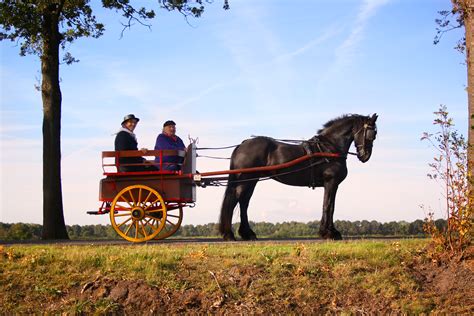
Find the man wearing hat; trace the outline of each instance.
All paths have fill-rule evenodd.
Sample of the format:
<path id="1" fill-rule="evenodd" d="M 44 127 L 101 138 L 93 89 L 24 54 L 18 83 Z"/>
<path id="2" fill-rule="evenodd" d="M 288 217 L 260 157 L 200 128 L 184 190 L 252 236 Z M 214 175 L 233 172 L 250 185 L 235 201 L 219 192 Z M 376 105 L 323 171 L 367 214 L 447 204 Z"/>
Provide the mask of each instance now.
<path id="1" fill-rule="evenodd" d="M 123 118 L 123 122 L 121 124 L 121 129 L 117 132 L 115 140 L 115 151 L 138 150 L 138 145 L 136 136 L 133 132 L 136 127 L 139 120 L 134 114 L 128 114 Z M 150 171 L 157 170 L 153 165 L 149 165 L 145 166 L 144 165 L 130 166 L 122 166 L 122 164 L 143 164 L 146 160 L 142 157 L 122 157 L 118 159 L 120 164 L 119 170 L 120 172 L 143 171 Z"/>
<path id="2" fill-rule="evenodd" d="M 168 120 L 163 124 L 163 128 L 162 133 L 158 135 L 156 141 L 154 150 L 185 150 L 185 146 L 182 140 L 176 134 L 176 124 L 173 120 Z M 181 165 L 183 161 L 183 157 L 177 156 L 163 156 L 163 170 L 170 170 L 175 171 L 181 169 Z M 160 157 L 157 156 L 155 159 L 156 164 L 159 165 L 160 163 Z"/>

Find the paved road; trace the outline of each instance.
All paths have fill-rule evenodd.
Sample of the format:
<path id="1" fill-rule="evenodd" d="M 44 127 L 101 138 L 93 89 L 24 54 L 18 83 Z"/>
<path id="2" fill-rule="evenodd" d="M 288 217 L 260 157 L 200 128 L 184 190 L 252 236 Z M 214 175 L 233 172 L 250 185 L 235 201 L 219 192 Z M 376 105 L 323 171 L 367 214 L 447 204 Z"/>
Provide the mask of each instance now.
<path id="1" fill-rule="evenodd" d="M 133 243 L 123 240 L 39 240 L 17 241 L 8 241 L 0 240 L 0 245 L 81 245 L 149 245 L 172 244 L 199 244 L 201 243 L 216 244 L 230 243 L 235 244 L 252 244 L 259 243 L 257 244 L 274 243 L 316 243 L 329 242 L 327 240 L 316 238 L 298 238 L 276 239 L 262 238 L 256 241 L 242 241 L 228 242 L 224 241 L 220 238 L 190 238 L 186 239 L 176 238 L 169 238 L 171 239 L 159 240 L 155 240 L 142 243 Z M 379 241 L 401 239 L 416 239 L 413 237 L 373 237 L 369 238 L 361 237 L 348 237 L 343 240 L 338 242 L 345 242 L 357 240 L 370 240 Z"/>

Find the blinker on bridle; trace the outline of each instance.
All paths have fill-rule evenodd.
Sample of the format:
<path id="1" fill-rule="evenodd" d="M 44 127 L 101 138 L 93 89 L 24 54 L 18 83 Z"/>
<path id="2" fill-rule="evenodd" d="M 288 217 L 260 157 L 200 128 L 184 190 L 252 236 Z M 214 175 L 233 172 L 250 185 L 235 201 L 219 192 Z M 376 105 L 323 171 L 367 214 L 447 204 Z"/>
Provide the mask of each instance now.
<path id="1" fill-rule="evenodd" d="M 362 144 L 356 146 L 358 150 L 361 147 L 365 149 L 366 145 L 366 140 L 369 141 L 374 141 L 376 138 L 377 131 L 376 130 L 376 126 L 374 125 L 369 125 L 368 123 L 364 123 L 364 124 L 355 134 L 354 132 L 354 137 L 362 131 L 364 132 L 364 134 Z"/>

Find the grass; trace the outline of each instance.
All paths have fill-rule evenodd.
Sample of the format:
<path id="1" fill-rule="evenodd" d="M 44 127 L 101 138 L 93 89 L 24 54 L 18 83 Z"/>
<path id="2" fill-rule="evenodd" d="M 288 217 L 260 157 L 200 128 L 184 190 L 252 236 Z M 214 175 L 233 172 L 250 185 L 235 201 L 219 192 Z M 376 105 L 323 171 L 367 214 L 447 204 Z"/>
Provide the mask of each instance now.
<path id="1" fill-rule="evenodd" d="M 407 313 L 430 312 L 434 307 L 432 302 L 421 297 L 418 284 L 410 274 L 407 266 L 426 244 L 426 240 L 397 240 L 388 242 L 380 241 L 357 241 L 314 243 L 245 243 L 188 245 L 184 244 L 114 245 L 18 245 L 0 248 L 0 301 L 0 313 L 27 313 L 40 311 L 69 312 L 113 312 L 125 307 L 107 297 L 96 299 L 85 298 L 78 294 L 85 284 L 101 278 L 112 280 L 141 280 L 151 286 L 173 293 L 186 293 L 194 291 L 202 295 L 201 302 L 221 296 L 227 311 L 237 308 L 252 307 L 266 312 L 290 310 L 301 312 L 328 311 L 355 313 L 362 311 L 392 310 Z M 173 304 L 185 304 L 190 310 L 196 306 L 177 301 Z M 207 308 L 203 302 L 201 312 Z"/>

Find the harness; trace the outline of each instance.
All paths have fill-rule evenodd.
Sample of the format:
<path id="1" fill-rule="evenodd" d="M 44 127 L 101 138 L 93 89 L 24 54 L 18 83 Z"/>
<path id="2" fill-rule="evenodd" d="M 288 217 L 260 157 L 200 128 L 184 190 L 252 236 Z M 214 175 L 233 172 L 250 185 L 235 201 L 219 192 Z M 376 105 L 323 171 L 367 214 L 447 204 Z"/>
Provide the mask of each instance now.
<path id="1" fill-rule="evenodd" d="M 321 140 L 316 136 L 307 141 L 303 141 L 301 144 L 304 149 L 305 150 L 307 155 L 311 155 L 316 152 L 323 152 L 323 150 L 321 146 L 322 144 Z M 308 186 L 309 187 L 310 187 L 314 190 L 316 186 L 316 181 L 314 173 L 314 167 L 319 164 L 325 163 L 329 163 L 330 162 L 328 158 L 327 157 L 323 158 L 321 162 L 314 162 L 315 158 L 313 156 L 310 160 L 310 182 Z"/>
<path id="2" fill-rule="evenodd" d="M 308 187 L 315 189 L 317 184 L 316 181 L 314 171 L 315 166 L 332 161 L 326 157 L 321 157 L 317 158 L 312 155 L 316 153 L 332 152 L 330 142 L 326 143 L 320 139 L 320 135 L 317 135 L 310 139 L 305 141 L 304 140 L 286 139 L 276 139 L 271 137 L 251 135 L 251 137 L 263 137 L 286 143 L 301 145 L 305 152 L 305 155 L 312 156 L 309 159 L 309 165 L 297 170 L 294 170 L 269 176 L 263 180 L 259 177 L 250 179 L 238 180 L 232 182 L 240 182 L 253 181 L 257 178 L 259 181 L 271 179 L 278 179 L 279 176 L 295 172 L 298 172 L 305 169 L 310 169 L 310 180 Z M 354 140 L 359 133 L 364 132 L 362 144 L 355 144 L 358 152 L 362 146 L 365 150 L 366 145 L 366 141 L 372 141 L 376 139 L 377 130 L 375 125 L 369 125 L 368 123 L 364 123 L 362 127 L 357 132 L 353 133 Z M 196 148 L 199 150 L 222 149 L 235 148 L 240 145 L 232 145 L 232 146 L 209 148 Z M 231 159 L 229 158 L 205 156 L 199 155 L 199 157 L 205 157 L 217 159 Z M 340 155 L 339 158 L 347 159 L 347 155 Z M 347 152 L 347 154 L 354 155 L 358 155 L 357 153 Z M 223 185 L 220 182 L 219 185 Z"/>

